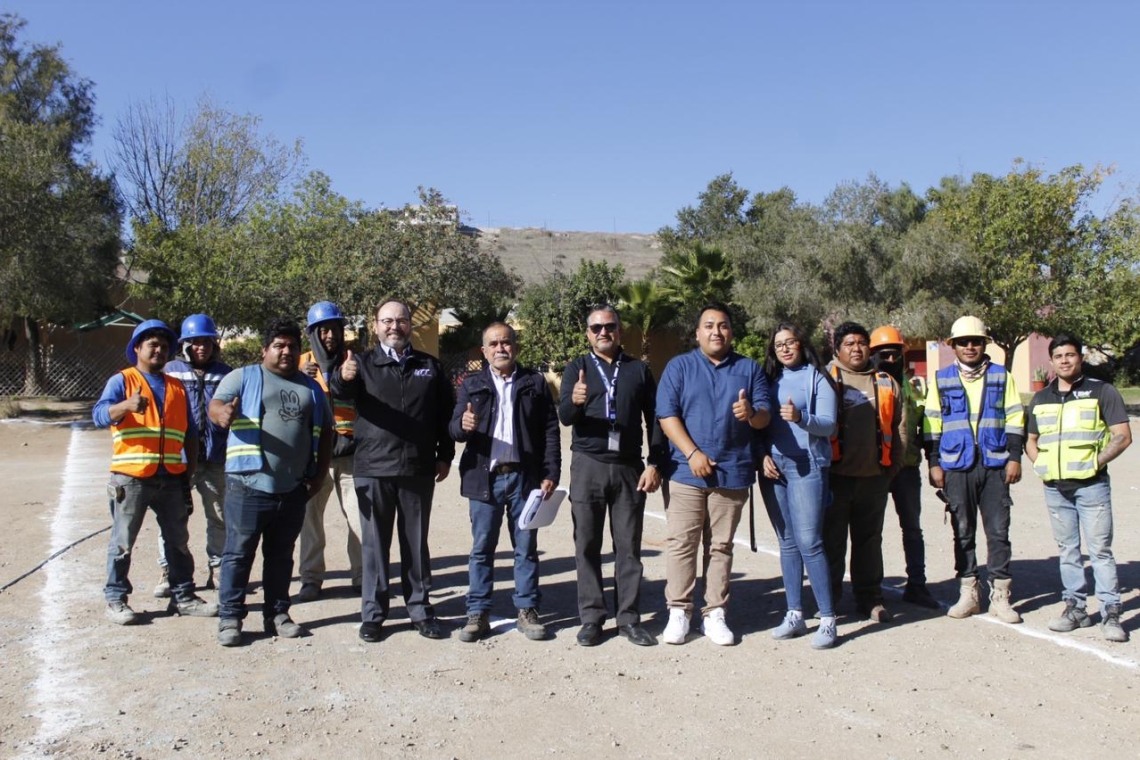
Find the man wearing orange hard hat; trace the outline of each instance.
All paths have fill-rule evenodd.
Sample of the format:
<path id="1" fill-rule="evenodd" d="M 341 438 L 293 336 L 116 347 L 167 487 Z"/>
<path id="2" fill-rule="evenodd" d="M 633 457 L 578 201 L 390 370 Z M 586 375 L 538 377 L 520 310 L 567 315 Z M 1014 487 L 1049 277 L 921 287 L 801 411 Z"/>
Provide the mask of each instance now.
<path id="1" fill-rule="evenodd" d="M 921 500 L 922 482 L 920 472 L 923 404 L 905 375 L 905 340 L 899 329 L 893 326 L 885 325 L 877 328 L 871 333 L 870 346 L 874 368 L 890 375 L 902 388 L 904 400 L 901 426 L 910 431 L 901 468 L 891 483 L 891 494 L 902 533 L 907 580 L 903 595 L 904 601 L 931 609 L 937 609 L 941 606 L 926 587 L 924 540 L 921 525 Z"/>

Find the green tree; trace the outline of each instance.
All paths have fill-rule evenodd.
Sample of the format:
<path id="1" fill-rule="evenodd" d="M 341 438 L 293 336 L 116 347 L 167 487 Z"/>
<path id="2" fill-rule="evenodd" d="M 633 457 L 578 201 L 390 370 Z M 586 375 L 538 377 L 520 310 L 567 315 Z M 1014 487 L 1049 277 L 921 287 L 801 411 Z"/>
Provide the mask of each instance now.
<path id="1" fill-rule="evenodd" d="M 111 180 L 89 162 L 86 153 L 95 121 L 93 83 L 77 76 L 63 59 L 58 46 L 29 45 L 19 39 L 26 22 L 12 14 L 0 15 L 0 323 L 7 325 L 18 318 L 27 337 L 28 355 L 25 394 L 41 393 L 45 383 L 40 344 L 40 322 L 65 323 L 93 317 L 109 305 L 109 291 L 118 262 L 120 215 Z"/>
<path id="2" fill-rule="evenodd" d="M 1012 365 L 1014 350 L 1034 331 L 1049 333 L 1057 321 L 1052 318 L 1066 301 L 1069 279 L 1066 275 L 1083 256 L 1094 218 L 1088 210 L 1089 199 L 1102 182 L 1106 173 L 1098 167 L 1087 172 L 1082 166 L 1070 166 L 1051 176 L 1019 159 L 1007 175 L 999 177 L 977 173 L 967 183 L 958 178 L 944 178 L 939 188 L 929 190 L 930 214 L 967 245 L 971 275 L 963 298 L 980 306 L 994 342 L 1005 350 L 1007 367 Z"/>
<path id="3" fill-rule="evenodd" d="M 303 159 L 299 140 L 288 146 L 262 131 L 259 116 L 235 114 L 202 97 L 193 113 L 181 123 L 170 101 L 133 103 L 115 125 L 113 163 L 131 218 L 133 240 L 127 256 L 131 269 L 141 272 L 131 288 L 136 294 L 154 301 L 158 313 L 172 319 L 203 310 L 227 327 L 261 326 L 261 314 L 281 303 L 279 289 L 261 287 L 266 277 L 282 275 L 268 266 L 279 251 L 256 248 L 257 235 L 245 226 L 256 209 L 278 202 Z"/>
<path id="4" fill-rule="evenodd" d="M 585 352 L 589 348 L 585 337 L 586 319 L 590 308 L 601 303 L 616 303 L 619 286 L 624 277 L 624 267 L 603 261 L 582 260 L 576 271 L 570 274 L 558 271 L 542 283 L 529 286 L 522 291 L 516 314 L 523 329 L 520 333 L 520 361 L 529 366 L 560 371 L 569 361 Z"/>

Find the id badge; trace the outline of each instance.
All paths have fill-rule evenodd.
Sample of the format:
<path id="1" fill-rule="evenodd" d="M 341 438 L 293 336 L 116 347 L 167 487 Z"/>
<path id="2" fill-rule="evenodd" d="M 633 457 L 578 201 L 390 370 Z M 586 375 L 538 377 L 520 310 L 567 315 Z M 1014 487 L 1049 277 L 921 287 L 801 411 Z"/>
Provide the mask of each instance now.
<path id="1" fill-rule="evenodd" d="M 617 452 L 620 450 L 620 434 L 618 430 L 610 430 L 608 436 L 608 451 Z"/>

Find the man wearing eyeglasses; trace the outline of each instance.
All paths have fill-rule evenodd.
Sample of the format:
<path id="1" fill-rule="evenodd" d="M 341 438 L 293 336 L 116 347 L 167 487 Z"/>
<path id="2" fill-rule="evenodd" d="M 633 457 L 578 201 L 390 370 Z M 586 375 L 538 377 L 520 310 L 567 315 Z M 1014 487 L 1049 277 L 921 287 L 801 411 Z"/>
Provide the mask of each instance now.
<path id="1" fill-rule="evenodd" d="M 357 412 L 355 427 L 354 482 L 361 518 L 363 575 L 362 580 L 362 624 L 358 634 L 363 641 L 373 643 L 381 640 L 381 626 L 389 614 L 389 562 L 394 520 L 400 546 L 401 588 L 412 627 L 427 639 L 447 638 L 429 600 L 431 576 L 428 534 L 434 485 L 447 477 L 456 450 L 447 428 L 454 399 L 450 383 L 437 358 L 411 347 L 411 311 L 406 304 L 391 299 L 378 306 L 373 327 L 379 344 L 356 358 L 349 350 L 342 364 L 332 375 L 330 388 L 334 397 L 355 401 Z"/>
<path id="2" fill-rule="evenodd" d="M 961 619 L 980 612 L 976 536 L 979 511 L 987 542 L 987 564 L 991 581 L 990 612 L 1005 623 L 1021 623 L 1021 616 L 1010 604 L 1011 587 L 1009 530 L 1012 504 L 1009 487 L 1021 479 L 1021 458 L 1024 444 L 1025 414 L 1013 377 L 1003 366 L 993 363 L 985 352 L 988 330 L 978 317 L 963 316 L 953 324 L 949 341 L 956 355 L 956 362 L 938 371 L 926 399 L 924 427 L 931 485 L 945 490 L 955 538 L 955 565 L 960 584 L 960 598 L 948 611 L 949 617 Z"/>
<path id="3" fill-rule="evenodd" d="M 901 468 L 910 433 L 903 422 L 903 395 L 898 383 L 887 373 L 876 370 L 871 364 L 870 337 L 865 327 L 855 322 L 844 322 L 834 329 L 835 358 L 827 367 L 835 383 L 839 402 L 838 430 L 832 440 L 832 463 L 829 481 L 832 499 L 824 518 L 824 546 L 830 567 L 833 601 L 837 604 L 842 595 L 842 583 L 846 561 L 848 537 L 851 545 L 850 574 L 858 615 L 877 623 L 889 622 L 893 617 L 884 604 L 881 585 L 883 580 L 882 535 L 887 498 L 892 480 Z"/>
<path id="4" fill-rule="evenodd" d="M 607 610 L 602 584 L 601 555 L 607 510 L 615 558 L 614 610 L 619 633 L 635 645 L 652 646 L 657 640 L 641 625 L 639 600 L 643 568 L 640 554 L 646 494 L 657 490 L 662 480 L 658 468 L 668 460 L 667 442 L 656 419 L 656 382 L 647 364 L 621 351 L 621 321 L 614 306 L 600 305 L 588 314 L 586 336 L 592 351 L 568 364 L 563 371 L 558 412 L 562 425 L 572 426 L 571 494 L 579 610 L 582 627 L 577 636 L 577 644 L 590 647 L 600 643 Z M 647 466 L 642 463 L 643 422 L 650 446 Z"/>

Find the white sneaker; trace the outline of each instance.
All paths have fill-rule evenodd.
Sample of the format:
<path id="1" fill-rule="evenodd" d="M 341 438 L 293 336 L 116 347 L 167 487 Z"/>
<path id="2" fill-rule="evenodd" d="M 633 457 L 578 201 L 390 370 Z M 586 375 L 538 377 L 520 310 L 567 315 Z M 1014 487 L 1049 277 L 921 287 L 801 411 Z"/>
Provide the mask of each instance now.
<path id="1" fill-rule="evenodd" d="M 669 644 L 683 644 L 689 632 L 690 626 L 689 616 L 685 610 L 681 608 L 670 608 L 669 613 L 669 621 L 662 635 L 663 640 Z"/>
<path id="2" fill-rule="evenodd" d="M 718 608 L 709 612 L 702 621 L 702 633 L 711 640 L 714 644 L 722 646 L 732 646 L 735 642 L 735 636 L 727 626 L 725 620 L 725 612 L 723 608 Z"/>

